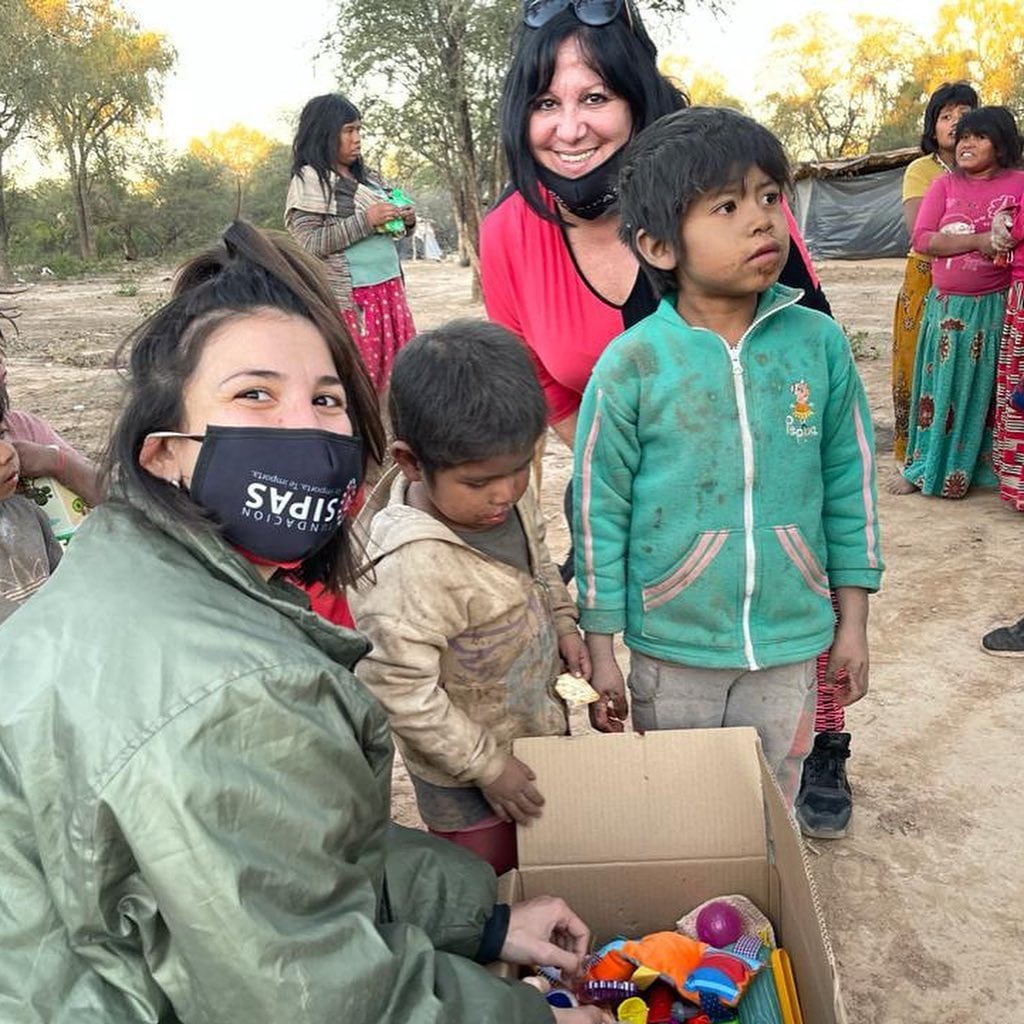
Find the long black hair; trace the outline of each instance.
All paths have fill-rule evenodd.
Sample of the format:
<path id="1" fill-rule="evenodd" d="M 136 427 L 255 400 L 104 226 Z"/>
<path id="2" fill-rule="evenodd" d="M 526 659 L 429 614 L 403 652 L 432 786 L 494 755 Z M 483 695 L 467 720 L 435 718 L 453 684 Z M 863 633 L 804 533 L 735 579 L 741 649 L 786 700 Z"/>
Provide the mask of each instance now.
<path id="1" fill-rule="evenodd" d="M 1005 169 L 1019 167 L 1022 156 L 1022 141 L 1016 121 L 1010 109 L 1004 106 L 983 106 L 963 114 L 957 125 L 956 134 L 957 143 L 966 135 L 988 138 L 992 144 L 998 165 Z"/>
<path id="2" fill-rule="evenodd" d="M 967 81 L 944 82 L 930 96 L 925 112 L 920 147 L 925 154 L 932 154 L 938 152 L 939 148 L 937 137 L 937 122 L 943 108 L 947 106 L 969 106 L 972 110 L 978 107 L 979 99 L 976 91 Z"/>
<path id="3" fill-rule="evenodd" d="M 545 219 L 556 220 L 541 195 L 528 136 L 530 116 L 535 102 L 548 88 L 554 73 L 558 49 L 566 39 L 575 38 L 586 62 L 611 90 L 627 102 L 632 116 L 632 129 L 635 134 L 665 114 L 688 106 L 688 97 L 658 70 L 656 49 L 634 9 L 627 9 L 624 3 L 621 13 L 611 23 L 595 27 L 584 25 L 576 17 L 571 5 L 539 28 L 520 27 L 515 40 L 513 58 L 505 79 L 499 111 L 502 139 L 512 187 L 519 192 L 530 207 Z"/>
<path id="4" fill-rule="evenodd" d="M 185 422 L 184 393 L 209 338 L 226 323 L 262 309 L 273 309 L 311 321 L 324 338 L 348 398 L 348 411 L 354 432 L 362 438 L 364 473 L 369 459 L 382 461 L 385 441 L 375 391 L 318 266 L 283 233 L 263 231 L 240 219 L 230 225 L 218 243 L 180 268 L 170 301 L 143 323 L 121 346 L 128 351 L 126 396 L 104 458 L 104 474 L 113 500 L 123 499 L 127 490 L 140 491 L 167 516 L 201 531 L 218 528 L 185 492 L 144 469 L 138 460 L 146 437 L 153 432 L 182 430 Z M 357 576 L 347 530 L 343 528 L 324 548 L 301 565 L 300 574 L 306 583 L 321 582 L 337 590 Z"/>
<path id="5" fill-rule="evenodd" d="M 325 195 L 329 194 L 332 178 L 337 172 L 337 163 L 340 132 L 344 126 L 361 120 L 361 115 L 357 107 L 346 97 L 336 92 L 311 98 L 302 109 L 292 146 L 292 176 L 297 175 L 305 165 L 313 168 L 324 189 Z M 361 156 L 349 168 L 353 177 L 362 184 L 368 184 L 366 172 Z"/>

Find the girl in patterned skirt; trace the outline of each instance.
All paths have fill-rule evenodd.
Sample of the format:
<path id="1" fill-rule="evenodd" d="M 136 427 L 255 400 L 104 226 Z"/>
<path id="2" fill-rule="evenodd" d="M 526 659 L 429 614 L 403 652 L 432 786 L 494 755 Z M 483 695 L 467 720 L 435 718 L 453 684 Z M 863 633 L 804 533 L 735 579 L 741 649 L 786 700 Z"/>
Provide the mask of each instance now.
<path id="1" fill-rule="evenodd" d="M 997 251 L 990 232 L 994 215 L 1011 205 L 1019 204 L 1024 193 L 1024 172 L 1013 170 L 1021 159 L 1021 140 L 1012 114 L 1006 107 L 982 107 L 963 115 L 957 126 L 956 172 L 936 179 L 923 200 L 912 239 L 915 250 L 931 254 L 933 284 L 926 301 L 915 365 L 906 462 L 903 472 L 906 493 L 916 489 L 926 494 L 961 499 L 972 485 L 993 486 L 991 405 L 1010 269 L 994 260 Z"/>

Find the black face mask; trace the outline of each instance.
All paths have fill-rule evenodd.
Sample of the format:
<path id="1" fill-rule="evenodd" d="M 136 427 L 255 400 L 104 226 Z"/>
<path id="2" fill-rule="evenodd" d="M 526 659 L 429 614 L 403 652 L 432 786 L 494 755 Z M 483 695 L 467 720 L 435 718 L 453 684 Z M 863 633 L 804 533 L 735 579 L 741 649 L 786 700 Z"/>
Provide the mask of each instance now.
<path id="1" fill-rule="evenodd" d="M 617 200 L 617 178 L 625 149 L 624 145 L 609 157 L 604 163 L 581 177 L 570 178 L 557 174 L 535 162 L 537 178 L 571 214 L 585 220 L 595 219 L 613 206 Z"/>
<path id="2" fill-rule="evenodd" d="M 245 551 L 273 564 L 301 562 L 318 551 L 335 536 L 357 492 L 362 476 L 361 439 L 324 430 L 217 426 L 210 425 L 203 436 L 164 433 L 160 436 L 186 436 L 203 443 L 188 490 L 194 502 L 214 516 L 227 540 Z"/>

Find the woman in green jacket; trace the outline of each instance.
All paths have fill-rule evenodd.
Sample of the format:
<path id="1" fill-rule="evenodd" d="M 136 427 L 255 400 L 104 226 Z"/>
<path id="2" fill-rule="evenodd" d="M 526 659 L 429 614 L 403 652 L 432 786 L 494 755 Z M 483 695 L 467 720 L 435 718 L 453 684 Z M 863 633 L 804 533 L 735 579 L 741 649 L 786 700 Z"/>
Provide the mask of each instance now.
<path id="1" fill-rule="evenodd" d="M 57 576 L 0 628 L 0 1019 L 6 1024 L 80 1022 L 368 1022 L 597 1021 L 592 1010 L 552 1011 L 534 988 L 497 979 L 478 965 L 491 958 L 579 967 L 588 930 L 560 899 L 495 907 L 495 878 L 487 865 L 453 845 L 389 825 L 392 749 L 385 712 L 350 672 L 368 646 L 360 636 L 317 618 L 289 576 L 336 587 L 352 579 L 350 546 L 342 523 L 369 456 L 381 457 L 382 435 L 372 387 L 315 268 L 291 245 L 236 222 L 217 247 L 182 269 L 171 301 L 137 331 L 132 347 L 127 398 L 110 446 L 111 496 L 80 529 Z"/>

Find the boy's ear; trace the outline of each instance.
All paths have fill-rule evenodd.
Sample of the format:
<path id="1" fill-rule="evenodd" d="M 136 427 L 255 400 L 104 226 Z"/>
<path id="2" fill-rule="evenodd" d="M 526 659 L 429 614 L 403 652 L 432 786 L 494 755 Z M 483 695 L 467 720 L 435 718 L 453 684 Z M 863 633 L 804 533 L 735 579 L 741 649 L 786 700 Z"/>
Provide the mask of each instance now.
<path id="1" fill-rule="evenodd" d="M 644 262 L 657 269 L 671 271 L 677 269 L 678 259 L 674 247 L 668 242 L 655 238 L 641 228 L 637 230 L 635 241 L 636 246 Z"/>
<path id="2" fill-rule="evenodd" d="M 392 455 L 405 477 L 412 482 L 417 482 L 422 480 L 424 476 L 422 466 L 410 447 L 405 441 L 396 440 L 392 443 L 391 450 Z"/>

